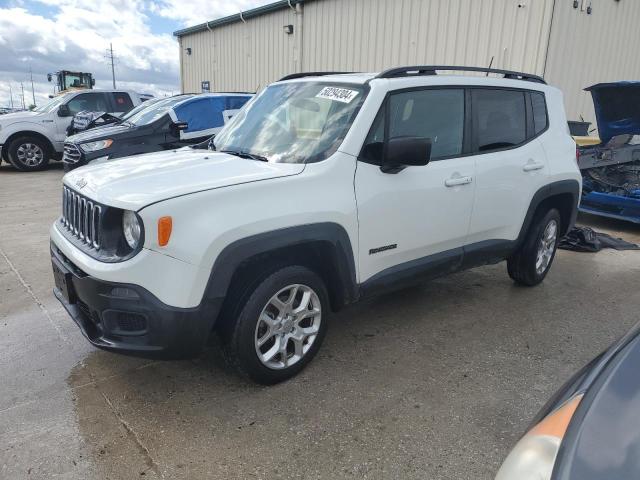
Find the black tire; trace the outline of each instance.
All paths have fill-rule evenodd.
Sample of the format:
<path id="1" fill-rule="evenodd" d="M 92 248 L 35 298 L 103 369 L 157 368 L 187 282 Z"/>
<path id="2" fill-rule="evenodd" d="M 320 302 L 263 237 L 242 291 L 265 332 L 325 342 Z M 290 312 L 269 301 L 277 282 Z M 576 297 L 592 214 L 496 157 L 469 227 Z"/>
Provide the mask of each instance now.
<path id="1" fill-rule="evenodd" d="M 546 276 L 554 260 L 560 238 L 561 226 L 561 218 L 557 209 L 553 208 L 547 211 L 541 211 L 536 214 L 523 245 L 507 260 L 508 274 L 516 283 L 527 286 L 535 286 L 542 282 Z M 539 271 L 536 264 L 538 257 L 538 251 L 547 227 L 555 221 L 556 229 L 555 241 L 552 246 L 553 250 L 547 263 L 543 270 Z"/>
<path id="2" fill-rule="evenodd" d="M 22 136 L 16 138 L 9 143 L 7 147 L 7 157 L 10 163 L 17 169 L 21 171 L 37 171 L 46 168 L 52 155 L 51 147 L 48 143 L 36 137 L 28 136 Z M 26 148 L 36 155 L 33 157 L 26 157 L 24 152 L 19 153 L 21 147 Z"/>
<path id="3" fill-rule="evenodd" d="M 231 319 L 232 323 L 220 331 L 223 349 L 227 362 L 235 368 L 242 374 L 247 376 L 255 382 L 266 385 L 271 385 L 289 379 L 301 371 L 313 358 L 319 349 L 326 334 L 328 317 L 330 309 L 329 297 L 323 281 L 314 271 L 302 266 L 288 266 L 275 271 L 262 280 L 252 291 L 244 303 L 233 309 L 238 313 L 236 318 Z M 300 285 L 310 288 L 317 296 L 321 306 L 319 329 L 308 349 L 296 362 L 289 366 L 278 369 L 270 368 L 259 359 L 256 349 L 256 340 L 258 324 L 258 319 L 274 295 L 291 285 Z M 293 341 L 289 340 L 287 344 L 293 348 Z M 267 343 L 266 349 L 270 348 Z"/>

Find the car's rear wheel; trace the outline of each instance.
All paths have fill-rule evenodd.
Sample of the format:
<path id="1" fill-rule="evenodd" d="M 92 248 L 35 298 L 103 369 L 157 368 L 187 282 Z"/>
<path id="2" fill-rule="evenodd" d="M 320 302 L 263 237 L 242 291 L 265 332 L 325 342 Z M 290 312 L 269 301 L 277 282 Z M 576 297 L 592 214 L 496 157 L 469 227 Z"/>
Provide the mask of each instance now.
<path id="1" fill-rule="evenodd" d="M 544 280 L 554 260 L 560 238 L 561 224 L 561 218 L 557 209 L 552 209 L 537 214 L 530 228 L 527 238 L 522 246 L 507 262 L 509 276 L 517 283 L 528 286 L 535 286 Z"/>
<path id="2" fill-rule="evenodd" d="M 305 267 L 299 266 L 291 266 L 277 270 L 259 283 L 242 306 L 234 324 L 223 332 L 222 337 L 224 349 L 228 361 L 240 371 L 258 383 L 273 384 L 288 379 L 302 370 L 312 359 L 318 351 L 326 333 L 329 308 L 328 294 L 322 280 L 317 274 Z"/>
<path id="3" fill-rule="evenodd" d="M 37 137 L 25 136 L 17 138 L 10 142 L 7 148 L 7 156 L 11 164 L 17 169 L 21 171 L 35 171 L 43 169 L 48 165 L 51 154 L 51 150 L 48 144 Z"/>

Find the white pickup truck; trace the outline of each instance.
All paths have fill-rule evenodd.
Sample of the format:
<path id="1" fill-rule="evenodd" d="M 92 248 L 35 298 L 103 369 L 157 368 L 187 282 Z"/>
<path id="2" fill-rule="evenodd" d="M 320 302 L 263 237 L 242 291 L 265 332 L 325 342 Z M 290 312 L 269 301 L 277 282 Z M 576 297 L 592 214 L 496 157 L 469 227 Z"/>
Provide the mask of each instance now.
<path id="1" fill-rule="evenodd" d="M 61 159 L 67 129 L 74 115 L 84 110 L 109 112 L 119 115 L 127 112 L 144 101 L 148 96 L 125 90 L 82 90 L 69 92 L 55 97 L 49 102 L 33 110 L 7 114 L 0 117 L 0 161 L 7 161 L 20 171 L 31 171 L 43 169 L 52 158 Z"/>

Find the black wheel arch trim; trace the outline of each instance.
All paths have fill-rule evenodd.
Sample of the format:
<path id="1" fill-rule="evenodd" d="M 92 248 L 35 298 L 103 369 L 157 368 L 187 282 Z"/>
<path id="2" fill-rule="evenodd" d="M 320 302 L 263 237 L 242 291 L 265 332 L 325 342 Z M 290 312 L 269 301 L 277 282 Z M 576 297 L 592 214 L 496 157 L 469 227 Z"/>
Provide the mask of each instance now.
<path id="1" fill-rule="evenodd" d="M 349 237 L 344 227 L 336 223 L 326 222 L 284 228 L 261 233 L 237 240 L 226 246 L 217 257 L 213 265 L 205 291 L 203 300 L 226 297 L 232 280 L 235 273 L 242 264 L 260 255 L 284 248 L 302 246 L 321 243 L 330 247 L 334 255 L 331 260 L 342 285 L 342 290 L 341 294 L 345 304 L 357 300 L 358 294 L 355 259 L 354 251 Z"/>
<path id="2" fill-rule="evenodd" d="M 56 153 L 55 147 L 54 146 L 50 139 L 43 134 L 36 131 L 30 130 L 21 130 L 10 135 L 5 141 L 3 145 L 3 150 L 6 149 L 7 153 L 12 142 L 16 139 L 22 137 L 35 137 L 39 139 L 44 142 L 49 149 L 49 153 L 52 155 Z"/>
<path id="3" fill-rule="evenodd" d="M 535 214 L 539 206 L 547 199 L 560 194 L 571 194 L 573 201 L 569 222 L 562 226 L 561 236 L 563 236 L 571 229 L 575 222 L 577 216 L 580 193 L 580 185 L 578 181 L 574 179 L 558 181 L 548 184 L 539 189 L 533 196 L 524 220 L 519 234 L 516 241 L 516 248 L 520 246 L 525 240 Z"/>

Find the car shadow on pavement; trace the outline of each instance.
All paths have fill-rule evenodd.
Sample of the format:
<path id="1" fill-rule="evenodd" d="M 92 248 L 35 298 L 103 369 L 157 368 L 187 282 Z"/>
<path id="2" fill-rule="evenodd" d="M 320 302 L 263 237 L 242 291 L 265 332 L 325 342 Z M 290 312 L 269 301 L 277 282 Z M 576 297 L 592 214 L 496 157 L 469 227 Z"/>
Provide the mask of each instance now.
<path id="1" fill-rule="evenodd" d="M 12 165 L 4 161 L 0 161 L 0 174 L 8 173 L 23 174 L 31 175 L 41 173 L 39 172 L 50 170 L 57 171 L 55 170 L 64 171 L 64 164 L 60 161 L 55 161 L 51 160 L 47 167 L 42 170 L 34 172 L 20 172 Z"/>

